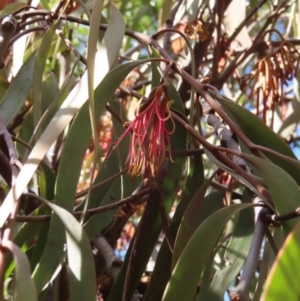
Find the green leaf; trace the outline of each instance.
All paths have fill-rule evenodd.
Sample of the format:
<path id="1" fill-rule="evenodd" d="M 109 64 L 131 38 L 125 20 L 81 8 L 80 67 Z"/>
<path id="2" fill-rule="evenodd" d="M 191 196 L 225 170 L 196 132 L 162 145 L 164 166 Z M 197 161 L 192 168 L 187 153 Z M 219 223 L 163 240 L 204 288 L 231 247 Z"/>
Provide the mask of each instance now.
<path id="1" fill-rule="evenodd" d="M 40 120 L 42 114 L 41 101 L 42 96 L 41 91 L 44 73 L 45 72 L 46 62 L 53 38 L 55 34 L 55 31 L 58 25 L 58 22 L 56 22 L 47 30 L 37 51 L 33 74 L 32 92 L 33 94 L 33 114 L 34 126 L 36 127 Z M 37 133 L 36 138 L 41 134 Z"/>
<path id="2" fill-rule="evenodd" d="M 242 176 L 238 173 L 224 164 L 215 157 L 209 150 L 204 147 L 203 148 L 204 150 L 206 155 L 211 163 L 213 163 L 217 166 L 223 170 L 227 172 L 237 179 L 257 195 L 260 197 L 268 203 L 265 199 L 265 198 L 260 191 L 259 191 L 250 183 L 246 180 L 245 180 L 243 176 Z M 271 203 L 270 206 L 271 207 L 272 207 Z"/>
<path id="3" fill-rule="evenodd" d="M 172 241 L 175 241 L 178 229 L 180 225 L 182 217 L 193 196 L 197 190 L 199 186 L 203 185 L 204 179 L 204 169 L 201 155 L 195 155 L 191 160 L 190 165 L 191 167 L 183 190 L 181 199 L 177 207 L 169 228 L 169 232 L 168 234 Z M 171 275 L 172 254 L 167 243 L 166 239 L 165 239 L 159 251 L 158 255 L 156 259 L 154 271 L 153 271 L 150 282 L 143 300 L 146 301 L 150 301 L 154 297 L 161 300 L 164 289 Z"/>
<path id="4" fill-rule="evenodd" d="M 290 301 L 299 300 L 300 294 L 300 288 L 298 280 L 300 279 L 300 267 L 299 263 L 300 241 L 300 222 L 297 225 L 289 235 L 285 241 L 283 246 L 280 251 L 276 259 L 268 276 L 265 286 L 263 294 L 262 300 L 267 301 L 281 300 Z"/>
<path id="5" fill-rule="evenodd" d="M 255 4 L 256 6 L 257 0 L 250 0 L 249 3 L 250 3 L 250 7 L 253 8 L 254 8 Z"/>
<path id="6" fill-rule="evenodd" d="M 218 98 L 218 100 L 225 109 L 226 111 L 231 113 L 234 119 L 243 132 L 250 140 L 256 144 L 272 149 L 280 153 L 293 159 L 297 159 L 296 157 L 288 145 L 276 134 L 268 127 L 258 118 L 246 109 L 239 105 L 227 99 L 222 98 Z M 277 157 L 274 158 L 274 156 L 268 155 L 272 161 L 276 162 Z"/>
<path id="7" fill-rule="evenodd" d="M 25 223 L 19 230 L 18 232 L 13 239 L 14 244 L 15 244 L 24 251 L 28 250 L 27 249 L 31 244 L 36 235 L 38 235 L 39 232 L 43 225 L 41 224 L 35 225 L 37 224 L 31 223 Z M 15 261 L 13 261 L 13 257 L 9 254 L 6 260 L 5 279 L 7 279 L 10 275 L 15 267 Z"/>
<path id="8" fill-rule="evenodd" d="M 106 225 L 111 221 L 113 217 L 119 209 L 113 209 L 115 210 L 111 210 L 97 214 L 94 214 L 84 225 L 84 230 L 86 231 L 87 235 L 91 240 L 95 238 Z M 120 199 L 121 199 L 121 181 L 120 177 L 114 181 L 104 198 L 101 201 L 100 206 L 102 206 L 107 205 Z"/>
<path id="9" fill-rule="evenodd" d="M 118 56 L 120 49 L 122 46 L 123 40 L 125 33 L 125 24 L 122 15 L 112 1 L 110 4 L 110 16 L 109 25 L 105 33 L 102 44 L 100 46 L 100 52 L 105 52 L 106 54 L 108 63 L 111 68 L 113 66 Z M 101 68 L 103 67 L 101 64 Z"/>
<path id="10" fill-rule="evenodd" d="M 40 195 L 45 198 L 49 200 L 53 199 L 54 197 L 55 187 L 56 177 L 50 167 L 44 163 L 42 163 L 41 166 L 42 166 L 42 170 L 39 175 L 39 187 Z"/>
<path id="11" fill-rule="evenodd" d="M 134 262 L 130 262 L 131 266 L 130 285 L 128 297 L 130 301 L 130 299 L 133 295 L 136 289 L 138 283 L 144 271 L 146 265 L 149 259 L 159 234 L 161 230 L 161 222 L 159 212 L 159 206 L 155 196 L 150 196 L 141 220 L 139 226 L 143 225 L 142 230 L 143 231 L 139 237 L 138 241 L 136 243 L 136 250 L 134 255 L 132 259 Z M 126 277 L 128 267 L 129 263 L 129 259 L 132 252 L 132 245 L 136 238 L 135 234 L 131 242 L 128 250 L 126 254 L 125 260 L 120 271 L 118 276 L 108 297 L 108 301 L 122 300 L 123 289 Z M 138 228 L 136 234 L 140 229 Z"/>
<path id="12" fill-rule="evenodd" d="M 42 85 L 41 92 L 41 107 L 43 115 L 39 122 L 39 127 L 41 127 L 44 131 L 50 122 L 59 108 L 70 92 L 71 89 L 74 85 L 74 77 L 71 75 L 67 78 L 60 91 L 58 85 L 56 78 L 52 71 L 45 79 Z M 18 134 L 18 137 L 28 143 L 30 140 L 34 131 L 33 114 L 33 109 L 27 115 Z M 17 147 L 19 154 L 22 156 L 27 153 L 28 150 L 22 145 L 18 144 Z"/>
<path id="13" fill-rule="evenodd" d="M 27 4 L 25 3 L 24 3 L 18 2 L 20 3 L 12 3 L 8 5 L 7 5 L 1 10 L 0 15 L 0 16 L 4 16 L 5 15 L 10 14 L 21 8 L 25 6 L 25 8 Z"/>
<path id="14" fill-rule="evenodd" d="M 91 300 L 91 301 L 96 299 L 96 287 L 94 262 L 90 245 L 90 243 L 86 234 L 81 226 L 74 216 L 66 210 L 48 201 L 44 200 L 44 203 L 52 209 L 59 218 L 64 226 L 66 236 L 67 246 L 68 265 L 70 272 L 71 288 L 71 300 L 74 301 Z"/>
<path id="15" fill-rule="evenodd" d="M 95 102 L 94 95 L 94 83 L 96 74 L 95 73 L 95 61 L 97 53 L 97 45 L 99 29 L 104 1 L 105 0 L 95 0 L 91 15 L 89 16 L 90 21 L 89 32 L 87 44 L 87 64 L 88 86 L 88 90 L 89 100 L 88 98 L 89 107 L 90 121 L 92 130 L 94 146 L 94 151 L 93 164 L 91 176 L 93 178 L 95 173 L 96 165 L 99 155 L 99 146 L 97 130 L 97 125 L 95 113 L 94 102 Z M 109 70 L 109 64 L 107 59 L 103 61 L 105 69 Z M 91 190 L 90 189 L 86 201 L 86 208 L 88 205 L 89 199 Z M 109 49 L 104 49 L 107 51 Z M 88 17 L 89 15 L 87 10 Z"/>
<path id="16" fill-rule="evenodd" d="M 214 247 L 228 220 L 235 214 L 241 210 L 254 206 L 251 204 L 239 204 L 223 208 L 214 213 L 205 220 L 197 229 L 189 241 L 178 261 L 174 269 L 170 280 L 166 289 L 162 301 L 168 301 L 179 300 L 192 301 L 196 292 L 197 286 L 203 271 L 205 264 L 214 248 Z"/>
<path id="17" fill-rule="evenodd" d="M 16 266 L 14 274 L 15 279 L 14 288 L 14 301 L 23 301 L 26 295 L 26 300 L 31 301 L 37 301 L 37 296 L 36 291 L 33 280 L 31 279 L 31 275 L 30 266 L 28 260 L 26 256 L 17 245 L 10 241 L 2 240 L 2 247 L 6 248 L 11 251 L 14 257 L 15 263 L 16 261 Z"/>
<path id="18" fill-rule="evenodd" d="M 169 17 L 173 4 L 173 1 L 171 0 L 166 0 L 165 2 L 164 0 L 160 11 L 160 26 L 164 26 L 166 21 Z"/>
<path id="19" fill-rule="evenodd" d="M 92 134 L 90 124 L 85 121 L 89 119 L 88 103 L 85 103 L 74 121 L 69 132 L 63 149 L 57 179 L 55 198 L 55 202 L 70 210 L 72 209 L 74 199 L 82 161 Z M 45 253 L 42 258 L 42 264 L 39 265 L 33 275 L 39 292 L 50 279 L 54 272 L 62 252 L 64 241 L 61 230 L 62 226 L 54 215 L 51 221 L 48 246 L 45 249 Z M 95 91 L 95 99 L 99 99 L 104 100 L 95 102 L 95 112 L 98 117 L 103 110 L 106 103 L 112 96 L 114 92 L 121 82 L 132 69 L 146 61 L 139 61 L 137 62 L 125 64 L 111 71 L 103 80 L 99 86 Z M 102 200 L 100 193 L 104 196 L 110 186 L 106 186 L 96 193 L 90 201 L 90 207 L 95 207 L 99 206 L 99 199 Z M 108 175 L 112 175 L 118 172 L 116 161 L 110 163 L 117 168 L 108 168 L 108 161 L 107 164 L 107 171 L 112 174 L 100 172 L 95 183 L 101 180 L 105 180 Z"/>
<path id="20" fill-rule="evenodd" d="M 63 225 L 61 221 L 57 215 L 53 214 L 51 219 L 49 232 L 48 234 L 46 246 L 39 262 L 39 264 L 37 264 L 32 276 L 35 282 L 38 294 L 43 290 L 43 289 L 49 282 L 61 259 L 63 255 L 63 247 L 65 243 L 65 234 L 63 231 Z"/>
<path id="21" fill-rule="evenodd" d="M 222 98 L 218 98 L 219 101 L 229 114 L 236 122 L 243 132 L 250 140 L 256 144 L 266 147 L 279 153 L 287 157 L 279 157 L 273 154 L 266 152 L 265 153 L 268 158 L 277 165 L 284 169 L 287 172 L 300 184 L 300 164 L 296 157 L 288 145 L 276 134 L 269 128 L 259 119 L 250 112 L 244 108 L 237 104 L 229 100 Z M 249 153 L 249 150 L 241 142 L 241 146 L 244 152 Z"/>
<path id="22" fill-rule="evenodd" d="M 65 242 L 65 235 L 63 229 L 63 225 L 59 218 L 54 213 L 51 219 L 49 231 L 45 248 L 38 248 L 39 253 L 44 250 L 43 254 L 40 259 L 39 263 L 36 267 L 33 273 L 33 277 L 36 283 L 37 290 L 40 294 L 41 291 L 49 281 L 58 265 L 59 259 L 63 253 L 63 246 Z M 58 171 L 54 196 L 54 202 L 58 205 L 70 211 L 72 211 L 78 179 L 82 158 L 77 159 L 76 154 L 76 148 L 66 151 L 63 150 Z M 56 105 L 58 105 L 63 96 L 66 95 L 66 90 L 70 89 L 69 88 L 67 83 L 58 95 L 57 81 L 55 84 L 54 79 L 50 74 L 45 81 L 45 87 L 41 90 L 43 103 L 46 107 L 42 106 L 42 110 L 46 110 L 52 102 Z M 56 95 L 51 98 L 47 102 L 47 95 L 52 95 L 56 90 Z M 77 172 L 76 173 L 77 164 L 80 164 Z M 70 158 L 74 159 L 73 160 L 71 165 Z M 48 90 L 52 87 L 51 91 Z"/>
<path id="23" fill-rule="evenodd" d="M 36 58 L 36 52 L 33 52 L 27 60 L 22 66 L 3 97 L 0 104 L 0 115 L 3 122 L 8 125 L 11 120 L 17 115 L 19 111 L 22 107 L 28 95 L 32 85 L 33 72 Z"/>
<path id="24" fill-rule="evenodd" d="M 207 189 L 210 183 L 208 180 L 202 187 L 200 187 L 191 200 L 187 209 L 182 219 L 180 227 L 177 235 L 172 262 L 172 268 L 174 268 L 178 260 L 186 246 L 193 234 L 202 222 L 213 213 L 219 209 L 223 206 L 223 202 L 224 192 L 216 192 L 210 194 L 204 198 Z"/>
<path id="25" fill-rule="evenodd" d="M 83 76 L 78 84 L 73 89 L 59 110 L 55 115 L 31 152 L 19 175 L 15 184 L 8 194 L 1 207 L 0 222 L 0 227 L 2 227 L 9 215 L 16 198 L 18 198 L 26 187 L 31 178 L 36 170 L 38 165 L 45 155 L 48 149 L 53 143 L 61 132 L 70 121 L 80 108 L 86 101 L 88 97 L 86 86 L 87 85 L 86 76 Z M 110 73 L 95 90 L 95 98 L 100 98 L 104 101 L 96 103 L 99 104 L 99 111 L 103 109 L 108 98 L 103 97 L 108 93 L 111 95 L 126 76 L 134 67 L 147 62 L 147 60 L 143 61 L 139 61 L 122 65 L 111 71 Z M 103 89 L 106 93 L 102 95 Z"/>
<path id="26" fill-rule="evenodd" d="M 37 235 L 35 244 L 34 244 L 32 252 L 30 258 L 30 262 L 32 270 L 34 270 L 41 261 L 42 256 L 44 253 L 47 246 L 48 237 L 50 225 L 50 222 L 46 222 L 46 223 L 39 225 L 39 230 L 38 235 Z"/>
<path id="27" fill-rule="evenodd" d="M 243 158 L 255 166 L 255 167 L 259 172 L 265 183 L 271 195 L 277 214 L 284 214 L 293 211 L 298 207 L 299 207 L 300 191 L 299 187 L 293 178 L 282 169 L 271 162 L 255 157 L 251 155 L 243 154 Z M 282 222 L 282 227 L 286 236 L 290 232 L 297 222 L 297 220 L 294 219 Z"/>
<path id="28" fill-rule="evenodd" d="M 249 210 L 244 210 L 239 213 L 238 219 L 233 232 L 225 253 L 224 258 L 227 264 L 222 270 L 218 270 L 211 281 L 207 294 L 204 298 L 199 300 L 223 301 L 224 295 L 226 291 L 229 287 L 235 278 L 241 270 L 248 255 L 254 229 L 254 211 L 249 212 Z M 244 190 L 243 203 L 251 203 L 251 197 L 248 190 Z"/>

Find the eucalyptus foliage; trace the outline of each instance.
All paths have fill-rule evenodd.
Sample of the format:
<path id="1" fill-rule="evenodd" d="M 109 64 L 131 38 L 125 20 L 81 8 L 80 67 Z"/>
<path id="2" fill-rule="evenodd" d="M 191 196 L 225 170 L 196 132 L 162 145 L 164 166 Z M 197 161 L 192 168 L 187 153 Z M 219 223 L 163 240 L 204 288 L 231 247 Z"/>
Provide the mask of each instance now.
<path id="1" fill-rule="evenodd" d="M 300 251 L 300 188 L 299 136 L 300 104 L 299 80 L 300 4 L 292 0 L 160 1 L 114 1 L 92 0 L 13 1 L 7 0 L 0 3 L 0 194 L 1 201 L 0 218 L 0 300 L 70 300 L 147 301 L 296 300 L 300 297 L 298 256 Z"/>

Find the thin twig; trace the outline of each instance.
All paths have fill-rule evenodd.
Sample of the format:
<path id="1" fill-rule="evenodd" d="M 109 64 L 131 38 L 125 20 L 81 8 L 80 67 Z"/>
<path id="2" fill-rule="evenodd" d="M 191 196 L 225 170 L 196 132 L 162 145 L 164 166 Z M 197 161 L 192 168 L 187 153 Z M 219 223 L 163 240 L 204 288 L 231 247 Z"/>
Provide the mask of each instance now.
<path id="1" fill-rule="evenodd" d="M 65 37 L 61 30 L 56 30 L 56 32 L 61 39 L 63 40 L 66 45 L 69 51 L 70 49 L 80 61 L 85 65 L 87 65 L 87 59 L 79 53 L 79 52 L 73 45 L 70 40 Z"/>
<path id="2" fill-rule="evenodd" d="M 285 214 L 279 215 L 275 215 L 275 214 L 267 216 L 271 221 L 278 222 L 282 222 L 299 217 L 300 215 L 300 206 L 293 211 Z"/>
<path id="3" fill-rule="evenodd" d="M 145 188 L 139 192 L 121 200 L 114 202 L 110 204 L 90 209 L 87 210 L 87 215 L 97 214 L 103 212 L 115 209 L 133 202 L 133 203 L 137 201 L 140 202 L 143 197 L 149 194 L 150 194 L 151 191 L 155 191 L 155 188 Z M 17 216 L 16 219 L 17 222 L 46 222 L 50 220 L 52 216 L 48 215 L 42 215 L 38 216 Z M 25 193 L 22 195 L 35 198 L 43 202 L 44 198 L 41 197 L 33 193 Z M 83 212 L 81 211 L 77 211 L 72 214 L 77 218 L 79 218 Z"/>
<path id="4" fill-rule="evenodd" d="M 105 185 L 119 177 L 127 172 L 128 172 L 128 168 L 126 168 L 124 169 L 118 173 L 114 175 L 99 183 L 93 185 L 91 189 L 93 191 Z M 81 191 L 77 193 L 76 192 L 75 199 L 81 198 L 80 197 L 84 196 L 88 193 L 88 189 L 84 189 L 86 190 Z"/>
<path id="5" fill-rule="evenodd" d="M 213 153 L 215 157 L 229 167 L 234 170 L 239 174 L 254 187 L 270 202 L 272 202 L 272 199 L 268 191 L 259 183 L 255 179 L 252 175 L 248 173 L 242 168 L 235 164 L 227 157 L 218 151 L 218 147 L 212 145 L 193 128 L 175 113 L 171 112 L 172 118 L 180 125 L 184 128 L 197 140 L 206 148 L 212 153 Z M 236 155 L 240 155 L 242 154 L 232 150 L 227 151 Z M 223 150 L 227 150 L 224 147 Z"/>
<path id="6" fill-rule="evenodd" d="M 16 35 L 10 40 L 10 44 L 8 45 L 11 45 L 17 40 L 23 36 L 29 33 L 39 31 L 43 31 L 43 32 L 47 30 L 49 28 L 46 26 L 47 27 L 43 26 L 34 26 L 36 27 L 29 28 L 25 30 L 22 31 Z"/>

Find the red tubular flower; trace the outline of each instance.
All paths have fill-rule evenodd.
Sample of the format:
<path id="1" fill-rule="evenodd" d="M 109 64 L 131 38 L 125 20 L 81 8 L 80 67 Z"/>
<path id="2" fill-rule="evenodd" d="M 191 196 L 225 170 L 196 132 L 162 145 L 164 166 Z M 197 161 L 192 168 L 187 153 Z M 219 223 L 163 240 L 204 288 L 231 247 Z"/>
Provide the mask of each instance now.
<path id="1" fill-rule="evenodd" d="M 168 97 L 165 91 L 165 86 L 161 85 L 153 92 L 154 96 L 149 100 L 146 108 L 139 112 L 134 121 L 131 122 L 123 135 L 119 138 L 119 142 L 115 145 L 114 149 L 124 137 L 130 132 L 132 132 L 132 137 L 128 156 L 129 162 L 129 171 L 134 178 L 141 173 L 145 176 L 148 176 L 150 172 L 154 178 L 156 177 L 164 161 L 166 153 L 166 150 L 171 148 L 170 136 L 174 131 L 175 127 L 170 112 L 170 106 L 172 102 Z M 173 127 L 171 131 L 167 129 L 166 124 L 167 120 L 171 120 Z"/>

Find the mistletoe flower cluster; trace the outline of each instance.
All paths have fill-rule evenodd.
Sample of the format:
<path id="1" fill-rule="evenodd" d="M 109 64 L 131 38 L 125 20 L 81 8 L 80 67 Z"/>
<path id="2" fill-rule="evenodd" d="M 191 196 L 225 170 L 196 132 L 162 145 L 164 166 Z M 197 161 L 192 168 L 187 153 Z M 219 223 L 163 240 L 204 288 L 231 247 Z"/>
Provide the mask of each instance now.
<path id="1" fill-rule="evenodd" d="M 140 174 L 144 177 L 148 177 L 150 173 L 154 177 L 156 177 L 165 159 L 167 148 L 170 152 L 171 145 L 170 140 L 170 136 L 174 131 L 175 128 L 173 119 L 171 117 L 170 106 L 172 103 L 167 94 L 165 85 L 161 85 L 152 92 L 146 104 L 140 108 L 138 113 L 133 121 L 128 126 L 124 134 L 120 137 L 116 147 L 119 143 L 130 131 L 132 135 L 128 157 L 129 163 L 129 171 L 134 178 Z M 172 130 L 168 130 L 166 123 L 170 120 L 172 125 Z"/>

